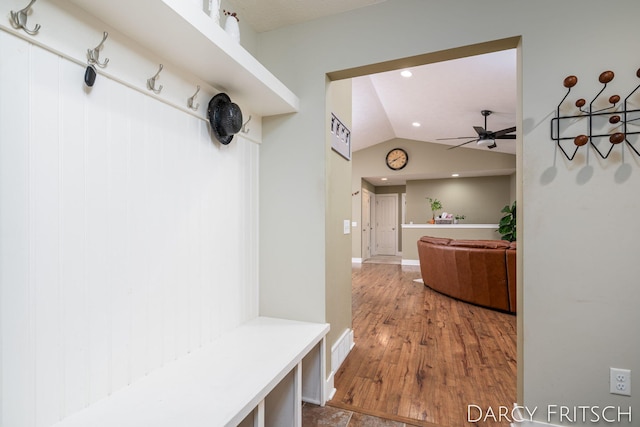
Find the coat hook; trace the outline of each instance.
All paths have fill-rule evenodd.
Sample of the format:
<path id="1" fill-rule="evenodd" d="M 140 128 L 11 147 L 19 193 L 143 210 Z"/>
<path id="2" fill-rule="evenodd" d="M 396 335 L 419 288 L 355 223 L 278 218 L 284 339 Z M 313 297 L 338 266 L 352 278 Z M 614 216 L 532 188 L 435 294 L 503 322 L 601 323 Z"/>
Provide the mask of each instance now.
<path id="1" fill-rule="evenodd" d="M 192 97 L 188 98 L 188 107 L 192 110 L 197 111 L 199 107 L 200 104 L 198 102 L 198 104 L 194 106 L 194 101 L 200 90 L 200 86 L 198 85 L 196 91 Z"/>
<path id="2" fill-rule="evenodd" d="M 22 29 L 28 34 L 32 35 L 36 35 L 41 27 L 39 24 L 36 24 L 34 28 L 31 30 L 26 27 L 27 25 L 28 14 L 32 6 L 36 0 L 31 0 L 27 6 L 21 10 L 17 12 L 11 11 L 10 14 L 12 26 L 17 29 Z"/>
<path id="3" fill-rule="evenodd" d="M 88 63 L 91 65 L 97 65 L 102 68 L 106 67 L 109 61 L 108 57 L 101 63 L 99 59 L 100 50 L 103 46 L 109 34 L 105 31 L 103 34 L 103 38 L 99 45 L 92 49 L 88 49 L 87 52 Z"/>
<path id="4" fill-rule="evenodd" d="M 249 122 L 250 122 L 252 118 L 251 114 L 248 119 L 242 126 L 241 132 L 246 134 L 250 132 L 250 131 L 251 130 L 246 127 Z"/>
<path id="5" fill-rule="evenodd" d="M 158 94 L 162 91 L 163 87 L 161 84 L 158 88 L 154 87 L 156 86 L 156 81 L 159 77 L 160 72 L 163 70 L 163 65 L 159 63 L 159 69 L 157 73 L 152 77 L 147 80 L 147 88 L 157 94 Z"/>

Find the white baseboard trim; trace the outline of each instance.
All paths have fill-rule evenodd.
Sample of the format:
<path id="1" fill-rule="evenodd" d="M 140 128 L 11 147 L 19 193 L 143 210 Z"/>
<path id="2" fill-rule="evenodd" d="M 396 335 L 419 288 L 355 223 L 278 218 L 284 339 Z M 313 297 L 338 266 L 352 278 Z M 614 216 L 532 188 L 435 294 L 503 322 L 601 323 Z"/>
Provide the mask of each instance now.
<path id="1" fill-rule="evenodd" d="M 401 263 L 402 265 L 413 266 L 419 266 L 419 260 L 415 260 L 403 259 Z"/>
<path id="2" fill-rule="evenodd" d="M 348 327 L 343 333 L 337 341 L 331 346 L 331 371 L 327 378 L 325 386 L 325 401 L 331 400 L 336 391 L 334 384 L 334 376 L 355 344 L 353 330 Z"/>
<path id="3" fill-rule="evenodd" d="M 531 420 L 526 417 L 523 413 L 524 408 L 515 405 L 510 415 L 514 418 L 514 421 L 510 423 L 510 427 L 563 427 L 558 425 L 535 421 Z"/>
<path id="4" fill-rule="evenodd" d="M 534 421 L 524 420 L 520 422 L 514 422 L 510 423 L 511 427 L 562 427 L 562 426 L 540 422 Z"/>
<path id="5" fill-rule="evenodd" d="M 558 425 L 545 423 L 543 422 L 528 420 L 524 419 L 521 421 L 514 421 L 510 423 L 510 427 L 563 427 Z"/>
<path id="6" fill-rule="evenodd" d="M 324 388 L 326 395 L 324 399 L 325 403 L 326 402 L 332 399 L 336 392 L 337 391 L 334 384 L 334 372 L 332 371 L 329 375 L 326 381 L 325 388 Z"/>
<path id="7" fill-rule="evenodd" d="M 332 372 L 337 372 L 340 367 L 355 344 L 354 345 L 353 333 L 353 329 L 347 328 L 343 333 L 337 341 L 332 345 L 331 350 L 331 368 Z"/>
<path id="8" fill-rule="evenodd" d="M 361 264 L 362 262 L 362 258 L 352 258 L 352 263 Z"/>

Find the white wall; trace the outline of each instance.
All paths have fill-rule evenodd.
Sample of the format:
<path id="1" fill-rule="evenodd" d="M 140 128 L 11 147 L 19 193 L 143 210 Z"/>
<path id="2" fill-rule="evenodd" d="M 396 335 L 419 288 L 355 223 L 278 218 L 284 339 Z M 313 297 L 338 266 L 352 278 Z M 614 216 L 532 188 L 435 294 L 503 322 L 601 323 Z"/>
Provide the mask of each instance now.
<path id="1" fill-rule="evenodd" d="M 597 75 L 610 68 L 618 75 L 607 93 L 619 93 L 623 98 L 638 84 L 636 52 L 640 31 L 637 21 L 640 3 L 630 0 L 611 3 L 592 0 L 518 2 L 499 0 L 443 2 L 432 0 L 391 0 L 366 8 L 263 34 L 259 59 L 300 97 L 302 109 L 297 115 L 271 121 L 263 137 L 268 150 L 261 152 L 261 176 L 266 176 L 264 198 L 278 194 L 297 195 L 294 201 L 277 196 L 282 219 L 270 211 L 261 221 L 261 234 L 274 243 L 273 252 L 287 251 L 297 271 L 309 273 L 304 282 L 304 296 L 291 293 L 288 302 L 300 312 L 311 313 L 324 303 L 314 299 L 320 287 L 329 286 L 317 272 L 326 261 L 315 252 L 325 245 L 324 233 L 312 230 L 322 226 L 324 195 L 317 189 L 325 184 L 324 132 L 325 73 L 521 35 L 521 106 L 518 112 L 520 171 L 517 178 L 520 213 L 519 253 L 522 260 L 520 327 L 520 403 L 544 408 L 547 404 L 640 406 L 640 393 L 628 398 L 609 394 L 609 366 L 640 370 L 640 344 L 634 326 L 640 323 L 638 279 L 640 264 L 633 260 L 640 249 L 638 216 L 640 203 L 635 195 L 640 185 L 640 161 L 627 149 L 608 160 L 598 160 L 593 152 L 570 163 L 557 154 L 549 135 L 549 121 L 556 106 L 565 93 L 562 82 L 567 75 L 576 74 L 581 79 L 573 94 L 590 100 L 601 88 Z M 281 278 L 268 271 L 261 278 L 288 290 L 298 286 L 300 277 Z M 304 238 L 298 234 L 281 236 L 277 231 L 291 219 L 294 225 L 305 225 Z M 290 154 L 294 164 L 282 170 L 281 157 Z M 640 105 L 640 95 L 634 95 L 633 104 Z M 538 412 L 539 420 L 546 420 L 545 414 Z M 344 192 L 354 191 L 345 184 Z"/>
<path id="2" fill-rule="evenodd" d="M 1 425 L 15 427 L 46 426 L 123 387 L 159 367 L 206 344 L 221 333 L 257 315 L 257 165 L 260 146 L 237 138 L 227 147 L 212 141 L 206 122 L 101 76 L 89 92 L 82 83 L 84 68 L 0 30 L 0 238 Z"/>

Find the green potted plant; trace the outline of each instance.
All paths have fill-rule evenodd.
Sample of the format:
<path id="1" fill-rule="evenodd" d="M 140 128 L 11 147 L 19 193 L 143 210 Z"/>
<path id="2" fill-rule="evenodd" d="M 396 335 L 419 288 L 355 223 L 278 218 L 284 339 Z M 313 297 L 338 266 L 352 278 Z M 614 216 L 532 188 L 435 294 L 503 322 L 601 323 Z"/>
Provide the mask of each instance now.
<path id="1" fill-rule="evenodd" d="M 441 203 L 438 199 L 427 197 L 426 199 L 429 201 L 432 213 L 432 218 L 430 222 L 428 222 L 432 224 L 435 223 L 435 212 L 442 209 L 443 208 Z"/>
<path id="2" fill-rule="evenodd" d="M 458 224 L 457 223 L 461 220 L 463 220 L 467 217 L 466 216 L 462 214 L 458 214 L 454 216 L 454 223 Z"/>
<path id="3" fill-rule="evenodd" d="M 499 227 L 497 231 L 501 234 L 502 239 L 512 242 L 517 240 L 516 231 L 516 203 L 515 200 L 511 206 L 507 205 L 500 211 L 505 214 L 501 219 L 499 223 Z"/>

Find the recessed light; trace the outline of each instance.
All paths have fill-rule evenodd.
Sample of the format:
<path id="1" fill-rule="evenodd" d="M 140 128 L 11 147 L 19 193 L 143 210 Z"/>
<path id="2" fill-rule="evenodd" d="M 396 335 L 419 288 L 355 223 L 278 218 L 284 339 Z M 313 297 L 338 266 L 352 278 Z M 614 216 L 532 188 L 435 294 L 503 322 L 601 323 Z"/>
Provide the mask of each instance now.
<path id="1" fill-rule="evenodd" d="M 387 178 L 381 178 L 381 181 L 386 181 L 389 179 Z"/>
<path id="2" fill-rule="evenodd" d="M 457 173 L 455 173 L 450 176 L 454 177 L 459 177 L 459 174 Z"/>
<path id="3" fill-rule="evenodd" d="M 408 78 L 412 76 L 412 72 L 408 70 L 404 70 L 401 72 L 401 76 L 406 77 L 404 78 Z"/>
<path id="4" fill-rule="evenodd" d="M 418 122 L 413 122 L 412 125 L 414 127 L 419 127 L 422 125 Z"/>

